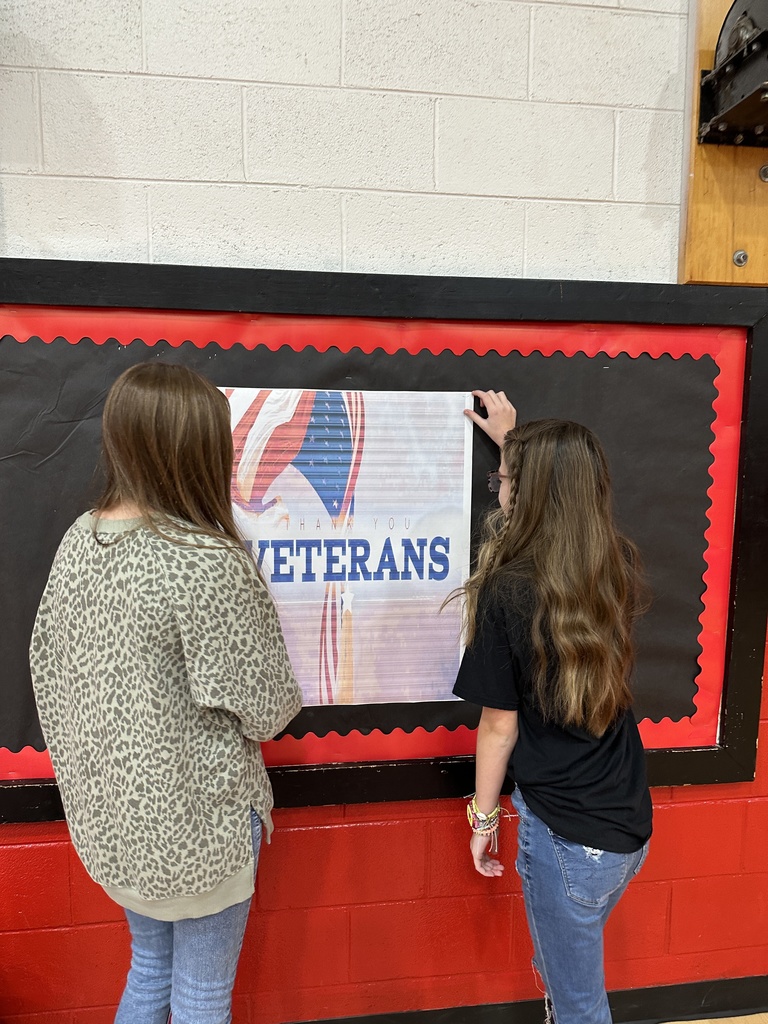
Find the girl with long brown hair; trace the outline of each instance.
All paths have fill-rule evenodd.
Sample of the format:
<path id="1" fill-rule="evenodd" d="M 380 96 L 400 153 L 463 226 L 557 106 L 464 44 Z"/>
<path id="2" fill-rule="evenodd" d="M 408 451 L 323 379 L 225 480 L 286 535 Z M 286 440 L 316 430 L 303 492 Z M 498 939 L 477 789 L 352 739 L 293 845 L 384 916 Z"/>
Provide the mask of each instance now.
<path id="1" fill-rule="evenodd" d="M 498 492 L 500 508 L 487 518 L 476 567 L 463 589 L 466 650 L 453 693 L 482 707 L 476 751 L 476 793 L 467 809 L 472 832 L 470 847 L 476 870 L 489 877 L 500 876 L 504 868 L 496 857 L 501 788 L 508 770 L 516 783 L 512 799 L 519 820 L 517 869 L 521 878 L 536 967 L 545 985 L 548 1019 L 560 1024 L 611 1024 L 603 970 L 603 930 L 609 914 L 644 861 L 651 832 L 652 811 L 639 732 L 631 708 L 630 678 L 634 659 L 631 625 L 643 608 L 643 585 L 636 548 L 614 525 L 610 476 L 598 439 L 585 427 L 568 421 L 542 420 L 516 426 L 516 412 L 503 393 L 476 391 L 487 414 L 467 413 L 501 448 L 500 470 L 489 475 L 489 487 Z"/>
<path id="2" fill-rule="evenodd" d="M 274 605 L 235 527 L 230 497 L 233 450 L 228 401 L 215 386 L 189 369 L 157 362 L 136 365 L 121 375 L 108 393 L 103 419 L 103 454 L 107 485 L 95 509 L 75 521 L 61 542 L 39 610 L 29 651 L 36 699 L 75 848 L 90 875 L 126 912 L 132 936 L 132 963 L 116 1020 L 120 1024 L 166 1024 L 172 1011 L 174 1024 L 225 1024 L 231 1020 L 231 994 L 251 899 L 262 832 L 271 833 L 272 794 L 259 745 L 285 727 L 301 706 L 300 692 L 291 669 Z"/>

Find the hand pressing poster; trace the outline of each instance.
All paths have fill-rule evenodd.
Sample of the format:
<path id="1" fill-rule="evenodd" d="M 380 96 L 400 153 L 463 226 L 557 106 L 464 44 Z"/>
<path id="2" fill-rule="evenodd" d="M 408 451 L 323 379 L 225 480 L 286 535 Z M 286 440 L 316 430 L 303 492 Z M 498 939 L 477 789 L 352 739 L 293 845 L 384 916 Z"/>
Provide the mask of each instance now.
<path id="1" fill-rule="evenodd" d="M 231 405 L 235 458 L 232 493 L 237 523 L 252 548 L 277 604 L 289 652 L 307 705 L 383 703 L 449 700 L 460 658 L 461 601 L 454 601 L 441 612 L 442 601 L 466 579 L 469 569 L 471 482 L 471 423 L 462 413 L 472 402 L 465 393 L 278 390 L 223 388 Z"/>

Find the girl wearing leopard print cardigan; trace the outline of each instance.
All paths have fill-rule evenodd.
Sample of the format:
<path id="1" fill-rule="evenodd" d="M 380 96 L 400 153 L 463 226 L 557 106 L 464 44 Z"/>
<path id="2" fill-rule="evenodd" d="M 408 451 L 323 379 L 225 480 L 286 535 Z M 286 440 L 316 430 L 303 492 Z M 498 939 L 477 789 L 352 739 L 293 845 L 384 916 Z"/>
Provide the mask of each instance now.
<path id="1" fill-rule="evenodd" d="M 166 1024 L 172 1011 L 174 1024 L 220 1024 L 231 1019 L 231 993 L 250 904 L 261 836 L 271 832 L 272 793 L 259 746 L 284 728 L 302 705 L 273 602 L 235 527 L 229 493 L 233 456 L 228 400 L 215 386 L 189 369 L 157 362 L 137 365 L 125 372 L 109 391 L 103 418 L 103 455 L 108 483 L 95 510 L 79 518 L 62 539 L 38 613 L 30 653 L 36 700 L 75 847 L 88 872 L 126 912 L 132 935 L 132 963 L 115 1024 Z"/>

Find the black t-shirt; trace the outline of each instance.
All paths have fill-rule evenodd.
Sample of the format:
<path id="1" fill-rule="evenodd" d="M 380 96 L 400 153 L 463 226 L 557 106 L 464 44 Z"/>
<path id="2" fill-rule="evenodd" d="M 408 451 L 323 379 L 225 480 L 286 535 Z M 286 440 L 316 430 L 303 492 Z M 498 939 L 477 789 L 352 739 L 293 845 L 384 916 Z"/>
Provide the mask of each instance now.
<path id="1" fill-rule="evenodd" d="M 481 707 L 518 711 L 519 736 L 510 761 L 510 771 L 531 811 L 554 832 L 568 840 L 599 849 L 628 854 L 641 848 L 652 831 L 652 807 L 646 780 L 645 757 L 635 718 L 631 710 L 622 715 L 600 739 L 579 728 L 561 727 L 544 719 L 533 700 L 533 672 L 534 656 L 531 636 L 530 600 L 506 600 L 502 602 L 486 598 L 479 603 L 477 632 L 472 646 L 465 651 L 453 693 Z"/>

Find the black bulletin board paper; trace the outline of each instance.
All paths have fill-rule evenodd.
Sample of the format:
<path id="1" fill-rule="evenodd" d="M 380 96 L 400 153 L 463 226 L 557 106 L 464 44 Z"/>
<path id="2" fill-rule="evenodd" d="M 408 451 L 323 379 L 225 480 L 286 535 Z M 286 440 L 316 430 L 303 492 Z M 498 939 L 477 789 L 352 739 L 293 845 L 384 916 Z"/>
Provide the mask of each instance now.
<path id="1" fill-rule="evenodd" d="M 768 455 L 768 293 L 762 290 L 560 282 L 400 277 L 11 260 L 0 260 L 0 519 L 4 533 L 0 647 L 0 780 L 4 754 L 25 743 L 28 751 L 42 746 L 29 690 L 26 649 L 35 608 L 59 538 L 99 489 L 94 476 L 102 402 L 113 379 L 127 366 L 150 357 L 186 362 L 223 386 L 432 390 L 507 389 L 525 420 L 550 415 L 583 421 L 600 435 L 612 466 L 620 525 L 640 544 L 656 600 L 638 636 L 637 713 L 663 738 L 700 717 L 702 645 L 707 630 L 716 643 L 712 738 L 697 748 L 691 740 L 648 751 L 649 778 L 656 785 L 750 779 L 754 772 L 768 577 L 768 492 L 764 470 Z M 357 761 L 292 766 L 290 759 L 270 770 L 278 804 L 291 805 L 460 795 L 471 788 L 470 757 L 407 753 L 388 761 L 368 752 L 376 736 L 458 735 L 473 715 L 463 704 L 442 704 L 307 708 L 280 744 L 359 738 Z M 730 331 L 740 327 L 741 369 L 730 371 L 731 418 L 718 435 L 716 411 L 727 375 L 717 356 L 706 352 L 623 351 L 620 343 L 566 347 L 483 345 L 483 337 L 523 324 L 537 337 L 560 323 L 585 339 L 602 331 L 620 338 L 626 324 L 639 325 L 650 339 L 657 326 Z M 0 782 L 0 820 L 37 820 L 61 814 L 53 783 Z M 489 502 L 484 473 L 495 466 L 494 447 L 475 431 L 472 514 L 475 523 Z M 719 551 L 712 548 L 713 480 L 727 459 L 732 467 L 734 494 L 720 494 Z M 269 316 L 292 323 L 281 343 L 261 345 L 252 339 Z M 463 331 L 478 338 L 460 350 L 440 342 L 440 332 Z M 168 325 L 168 330 L 125 332 L 134 317 Z M 408 336 L 432 330 L 436 344 L 408 344 Z M 177 319 L 192 325 L 189 335 L 170 330 Z M 98 313 L 99 331 L 78 329 Z M 715 575 L 721 611 L 712 619 Z M 378 339 L 367 347 L 356 340 L 357 331 Z M 335 330 L 348 336 L 344 346 L 333 341 Z M 34 323 L 28 331 L 3 326 Z"/>
<path id="2" fill-rule="evenodd" d="M 0 728 L 0 745 L 15 750 L 27 745 L 42 749 L 29 676 L 27 649 L 36 608 L 58 543 L 70 524 L 96 496 L 101 412 L 109 384 L 129 365 L 151 359 L 182 363 L 205 374 L 219 386 L 265 387 L 350 388 L 364 390 L 464 390 L 479 379 L 500 382 L 519 403 L 521 419 L 556 416 L 586 423 L 604 442 L 612 469 L 619 523 L 642 550 L 655 600 L 639 630 L 636 711 L 639 718 L 676 720 L 694 714 L 695 684 L 706 521 L 716 366 L 712 358 L 544 354 L 393 354 L 352 353 L 231 348 L 133 344 L 54 341 L 48 345 L 36 337 L 23 343 L 6 335 L 0 342 L 4 388 L 0 451 L 10 456 L 2 464 L 2 530 L 15 541 L 6 551 L 6 569 L 15 586 L 0 591 L 0 617 L 8 626 L 0 637 L 5 713 Z M 290 734 L 381 727 L 383 721 L 407 728 L 473 723 L 477 712 L 465 703 L 307 708 L 289 729 Z M 473 487 L 473 527 L 492 502 L 485 479 L 488 468 L 496 468 L 495 451 L 476 432 Z"/>

